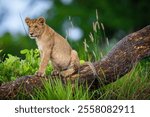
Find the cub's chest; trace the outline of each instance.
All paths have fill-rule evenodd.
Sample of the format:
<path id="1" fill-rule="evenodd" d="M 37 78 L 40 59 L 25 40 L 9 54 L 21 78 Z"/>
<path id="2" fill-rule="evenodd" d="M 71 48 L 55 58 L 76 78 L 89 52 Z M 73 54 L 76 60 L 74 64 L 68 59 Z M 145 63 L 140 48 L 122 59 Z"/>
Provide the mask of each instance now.
<path id="1" fill-rule="evenodd" d="M 37 45 L 39 50 L 43 50 L 44 48 L 44 43 L 40 41 L 36 41 Z"/>

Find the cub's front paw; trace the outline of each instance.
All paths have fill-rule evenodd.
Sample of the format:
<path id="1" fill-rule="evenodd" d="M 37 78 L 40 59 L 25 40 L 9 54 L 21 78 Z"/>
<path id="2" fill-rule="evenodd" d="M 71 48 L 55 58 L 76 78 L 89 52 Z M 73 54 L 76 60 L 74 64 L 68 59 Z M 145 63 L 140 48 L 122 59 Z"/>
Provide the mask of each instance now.
<path id="1" fill-rule="evenodd" d="M 38 71 L 34 74 L 38 77 L 43 77 L 44 75 L 44 73 Z"/>

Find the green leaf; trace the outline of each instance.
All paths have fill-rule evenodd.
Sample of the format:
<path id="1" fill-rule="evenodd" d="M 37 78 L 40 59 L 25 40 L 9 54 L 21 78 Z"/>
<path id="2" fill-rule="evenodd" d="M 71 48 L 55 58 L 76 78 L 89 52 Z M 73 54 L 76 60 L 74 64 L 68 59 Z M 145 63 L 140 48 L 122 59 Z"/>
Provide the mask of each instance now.
<path id="1" fill-rule="evenodd" d="M 20 52 L 21 54 L 25 54 L 29 52 L 29 50 L 27 49 L 22 50 Z"/>
<path id="2" fill-rule="evenodd" d="M 86 62 L 84 60 L 80 60 L 80 64 L 84 64 Z"/>

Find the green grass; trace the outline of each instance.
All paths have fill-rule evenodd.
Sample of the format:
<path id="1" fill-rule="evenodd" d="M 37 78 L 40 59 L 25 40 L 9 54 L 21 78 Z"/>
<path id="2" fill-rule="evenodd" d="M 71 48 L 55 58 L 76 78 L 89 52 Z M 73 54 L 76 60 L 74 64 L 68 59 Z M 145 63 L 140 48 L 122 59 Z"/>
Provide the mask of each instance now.
<path id="1" fill-rule="evenodd" d="M 44 82 L 44 88 L 42 89 L 35 89 L 35 91 L 36 95 L 32 96 L 31 95 L 32 99 L 36 99 L 37 101 L 37 99 L 48 100 L 86 100 L 91 99 L 92 94 L 88 91 L 88 87 L 87 89 L 83 89 L 83 87 L 82 86 L 78 86 L 77 81 L 75 84 L 75 88 L 72 88 L 72 87 L 71 83 L 67 83 L 66 85 L 63 85 L 61 81 L 59 79 L 57 80 L 53 80 L 55 81 L 49 80 L 48 82 Z"/>
<path id="2" fill-rule="evenodd" d="M 150 89 L 149 91 L 150 83 L 150 59 L 147 59 L 142 61 L 127 74 L 113 83 L 105 86 L 98 90 L 97 93 L 98 95 L 98 92 L 101 92 L 100 96 L 99 94 L 99 99 L 150 99 Z"/>

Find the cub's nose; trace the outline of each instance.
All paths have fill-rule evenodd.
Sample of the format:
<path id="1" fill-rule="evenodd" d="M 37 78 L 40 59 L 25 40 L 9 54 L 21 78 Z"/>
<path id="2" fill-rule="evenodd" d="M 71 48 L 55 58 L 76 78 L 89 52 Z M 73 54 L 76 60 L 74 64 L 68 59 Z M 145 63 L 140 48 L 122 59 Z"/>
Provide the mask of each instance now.
<path id="1" fill-rule="evenodd" d="M 30 33 L 31 37 L 33 34 L 34 33 Z"/>

